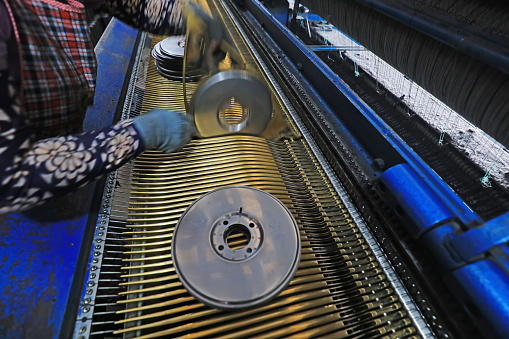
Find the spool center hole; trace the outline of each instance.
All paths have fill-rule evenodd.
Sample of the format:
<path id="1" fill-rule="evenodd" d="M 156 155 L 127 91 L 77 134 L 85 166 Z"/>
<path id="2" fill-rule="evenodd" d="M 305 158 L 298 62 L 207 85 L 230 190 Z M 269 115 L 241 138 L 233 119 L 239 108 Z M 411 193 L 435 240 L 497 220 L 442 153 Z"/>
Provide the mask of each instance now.
<path id="1" fill-rule="evenodd" d="M 220 122 L 223 126 L 229 130 L 233 131 L 237 131 L 245 127 L 249 113 L 249 108 L 242 105 L 235 97 L 231 97 L 223 102 L 219 109 L 218 116 Z"/>
<path id="2" fill-rule="evenodd" d="M 234 224 L 228 227 L 224 233 L 224 238 L 225 242 L 230 249 L 237 250 L 244 248 L 249 243 L 251 236 L 249 229 L 245 226 L 241 224 Z"/>

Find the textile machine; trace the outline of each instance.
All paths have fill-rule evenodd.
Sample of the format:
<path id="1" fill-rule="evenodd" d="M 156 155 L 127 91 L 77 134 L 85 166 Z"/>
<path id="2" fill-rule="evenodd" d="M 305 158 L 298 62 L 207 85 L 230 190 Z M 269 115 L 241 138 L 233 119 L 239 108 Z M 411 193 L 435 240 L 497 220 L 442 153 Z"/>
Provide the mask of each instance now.
<path id="1" fill-rule="evenodd" d="M 508 5 L 495 1 L 344 0 L 296 1 L 290 10 L 287 2 L 209 0 L 211 11 L 221 20 L 244 67 L 269 91 L 265 99 L 256 88 L 255 110 L 246 110 L 235 99 L 217 106 L 217 122 L 226 129 L 209 134 L 203 132 L 181 151 L 167 155 L 151 150 L 106 177 L 70 197 L 29 212 L 2 216 L 0 247 L 0 338 L 264 338 L 287 337 L 316 338 L 509 338 L 509 202 L 506 148 L 509 142 L 509 44 Z M 86 116 L 85 129 L 95 129 L 163 105 L 187 113 L 207 94 L 196 70 L 180 76 L 166 63 L 172 57 L 171 48 L 161 44 L 167 38 L 140 32 L 114 19 L 94 35 L 99 65 L 97 95 Z M 184 218 L 201 216 L 192 210 L 212 192 L 224 192 L 200 209 L 204 216 L 230 204 L 236 208 L 215 221 L 210 237 L 217 255 L 230 255 L 232 261 L 260 260 L 256 247 L 274 245 L 268 262 L 259 273 L 245 272 L 242 277 L 227 268 L 214 270 L 210 258 L 172 250 Z M 261 303 L 229 307 L 221 293 L 243 292 L 241 280 L 266 288 L 272 275 L 289 273 Z M 481 138 L 494 147 L 475 151 L 475 142 L 461 144 L 450 123 L 461 118 L 486 131 Z M 265 110 L 262 100 L 269 100 L 267 120 L 256 132 L 243 133 L 258 110 Z M 198 287 L 181 277 L 192 266 L 196 273 L 215 271 Z M 337 26 L 353 44 L 332 44 L 320 31 L 335 31 Z M 267 225 L 283 220 L 297 230 L 271 236 Z M 380 65 L 391 64 L 404 75 L 399 78 L 379 78 Z M 202 288 L 224 287 L 215 299 L 195 298 Z M 418 111 L 429 92 L 441 105 Z M 363 67 L 361 52 L 372 51 L 375 68 Z M 221 75 L 235 68 L 227 54 L 218 67 Z M 403 94 L 393 91 L 385 81 L 407 81 Z M 184 249 L 199 248 L 197 231 L 180 237 L 192 240 Z M 310 20 L 302 4 L 331 24 Z M 301 258 L 285 272 L 280 263 L 287 258 Z M 234 228 L 223 227 L 234 213 L 237 221 Z M 478 152 L 488 165 L 475 161 Z M 229 194 L 240 187 L 248 193 Z M 246 204 L 248 194 L 259 197 Z M 436 107 L 451 109 L 442 114 Z M 263 232 L 253 226 L 265 224 Z M 491 150 L 498 152 L 491 161 Z"/>

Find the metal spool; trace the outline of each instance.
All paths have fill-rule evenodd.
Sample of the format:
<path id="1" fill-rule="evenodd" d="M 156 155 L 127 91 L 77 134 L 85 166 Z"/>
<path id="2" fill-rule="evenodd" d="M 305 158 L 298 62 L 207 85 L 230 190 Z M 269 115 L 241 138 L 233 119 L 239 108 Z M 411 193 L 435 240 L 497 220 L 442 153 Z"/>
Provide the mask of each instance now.
<path id="1" fill-rule="evenodd" d="M 271 119 L 272 111 L 271 95 L 264 83 L 250 73 L 242 70 L 230 70 L 217 73 L 200 85 L 194 94 L 191 104 L 191 109 L 197 129 L 202 137 L 209 137 L 235 133 L 258 135 L 264 131 Z"/>
<path id="2" fill-rule="evenodd" d="M 266 302 L 275 297 L 289 284 L 299 265 L 301 251 L 299 230 L 296 222 L 288 209 L 277 199 L 268 193 L 254 188 L 241 186 L 232 186 L 217 189 L 204 195 L 195 201 L 182 215 L 174 231 L 171 251 L 174 265 L 179 278 L 190 294 L 203 303 L 215 308 L 232 310 L 251 307 Z"/>
<path id="3" fill-rule="evenodd" d="M 185 43 L 185 38 L 184 34 L 179 36 L 172 36 L 165 39 L 160 42 L 160 47 L 162 52 L 172 57 L 183 59 L 184 55 Z"/>
<path id="4" fill-rule="evenodd" d="M 159 74 L 168 79 L 178 81 L 182 81 L 183 75 L 183 63 L 185 44 L 185 38 L 184 34 L 179 36 L 172 36 L 165 39 L 156 44 L 152 50 L 152 54 Z M 200 79 L 203 74 L 203 71 L 191 66 L 187 66 L 186 71 L 186 81 L 196 81 Z"/>

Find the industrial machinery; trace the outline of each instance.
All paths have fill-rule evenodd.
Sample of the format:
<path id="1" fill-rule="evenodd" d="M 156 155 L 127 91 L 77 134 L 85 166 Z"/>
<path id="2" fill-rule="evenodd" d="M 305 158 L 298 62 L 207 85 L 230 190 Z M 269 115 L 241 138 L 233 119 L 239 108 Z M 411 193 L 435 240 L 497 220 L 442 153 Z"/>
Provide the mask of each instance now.
<path id="1" fill-rule="evenodd" d="M 226 95 L 218 105 L 215 135 L 206 135 L 209 124 L 199 126 L 204 134 L 173 155 L 150 150 L 102 180 L 56 205 L 46 206 L 29 213 L 1 216 L 0 336 L 11 338 L 264 338 L 287 337 L 322 338 L 500 338 L 509 337 L 509 194 L 503 180 L 489 180 L 494 166 L 484 170 L 454 144 L 449 128 L 435 129 L 401 95 L 396 95 L 357 62 L 354 53 L 367 47 L 499 141 L 500 159 L 505 159 L 508 131 L 508 69 L 507 7 L 497 2 L 442 1 L 312 1 L 304 4 L 365 46 L 334 47 L 305 21 L 297 22 L 298 0 L 294 17 L 286 23 L 288 5 L 275 2 L 210 0 L 208 5 L 225 26 L 246 68 L 269 89 L 271 106 L 270 122 L 253 132 L 244 130 L 256 112 L 244 109 L 245 104 Z M 170 57 L 154 47 L 167 38 L 139 32 L 113 19 L 97 44 L 99 75 L 96 99 L 86 116 L 85 129 L 92 129 L 163 106 L 184 112 L 208 94 L 201 81 L 182 81 L 166 63 Z M 261 303 L 230 307 L 213 291 L 228 292 L 228 288 L 214 289 L 220 282 L 238 292 L 238 274 L 221 268 L 211 275 L 206 254 L 230 255 L 233 262 L 256 258 L 258 225 L 270 225 L 273 220 L 297 227 L 271 239 L 273 260 L 263 273 L 275 268 L 283 288 L 272 287 Z M 197 218 L 214 221 L 210 236 L 191 241 Z M 186 262 L 208 272 L 209 281 L 196 285 Z M 202 203 L 214 191 L 225 210 Z M 232 66 L 227 55 L 218 68 L 227 78 Z M 301 256 L 298 268 L 280 263 Z M 210 238 L 212 249 L 193 253 L 193 246 L 207 246 Z M 473 2 L 479 3 L 466 17 L 458 8 L 468 10 Z M 266 288 L 270 282 L 257 276 L 256 284 Z M 246 197 L 250 194 L 258 195 L 259 207 Z M 264 216 L 265 205 L 278 210 Z M 488 25 L 489 14 L 497 18 L 497 24 Z M 185 247 L 171 247 L 181 237 Z M 300 252 L 291 244 L 299 238 Z M 237 205 L 249 200 L 247 209 Z M 231 219 L 237 227 L 226 228 Z"/>

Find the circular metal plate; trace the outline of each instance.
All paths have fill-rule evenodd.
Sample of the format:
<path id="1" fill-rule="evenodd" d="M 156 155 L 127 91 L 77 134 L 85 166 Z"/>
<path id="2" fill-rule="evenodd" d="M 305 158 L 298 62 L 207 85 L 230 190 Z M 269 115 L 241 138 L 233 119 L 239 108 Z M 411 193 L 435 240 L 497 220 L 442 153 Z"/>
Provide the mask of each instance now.
<path id="1" fill-rule="evenodd" d="M 160 51 L 168 56 L 182 58 L 184 57 L 185 43 L 185 38 L 184 34 L 179 36 L 172 36 L 165 39 L 160 42 Z"/>
<path id="2" fill-rule="evenodd" d="M 183 213 L 174 231 L 171 251 L 175 269 L 181 281 L 191 295 L 201 302 L 215 308 L 226 309 L 239 309 L 254 306 L 268 301 L 276 296 L 289 284 L 297 269 L 300 259 L 300 237 L 298 227 L 291 213 L 278 199 L 263 191 L 253 188 L 241 186 L 232 186 L 215 190 L 199 198 Z M 241 233 L 245 243 L 236 246 L 232 245 L 230 237 L 233 233 Z"/>
<path id="3" fill-rule="evenodd" d="M 181 71 L 180 73 L 174 71 L 168 70 L 158 67 L 157 68 L 158 72 L 164 77 L 170 80 L 181 81 L 182 81 L 183 76 Z M 193 74 L 186 74 L 186 81 L 197 81 L 201 78 L 201 74 L 195 74 L 191 73 Z"/>
<path id="4" fill-rule="evenodd" d="M 194 94 L 191 104 L 191 108 L 197 130 L 202 137 L 208 137 L 229 134 L 236 132 L 245 134 L 258 135 L 264 131 L 271 119 L 272 109 L 271 96 L 265 84 L 248 72 L 239 70 L 230 70 L 217 73 L 201 84 Z"/>
<path id="5" fill-rule="evenodd" d="M 185 36 L 173 36 L 163 40 L 156 44 L 152 50 L 152 54 L 158 71 L 162 76 L 168 79 L 176 81 L 182 81 L 183 75 L 183 60 L 185 41 Z M 186 81 L 197 81 L 202 77 L 203 72 L 193 67 L 186 67 Z"/>

